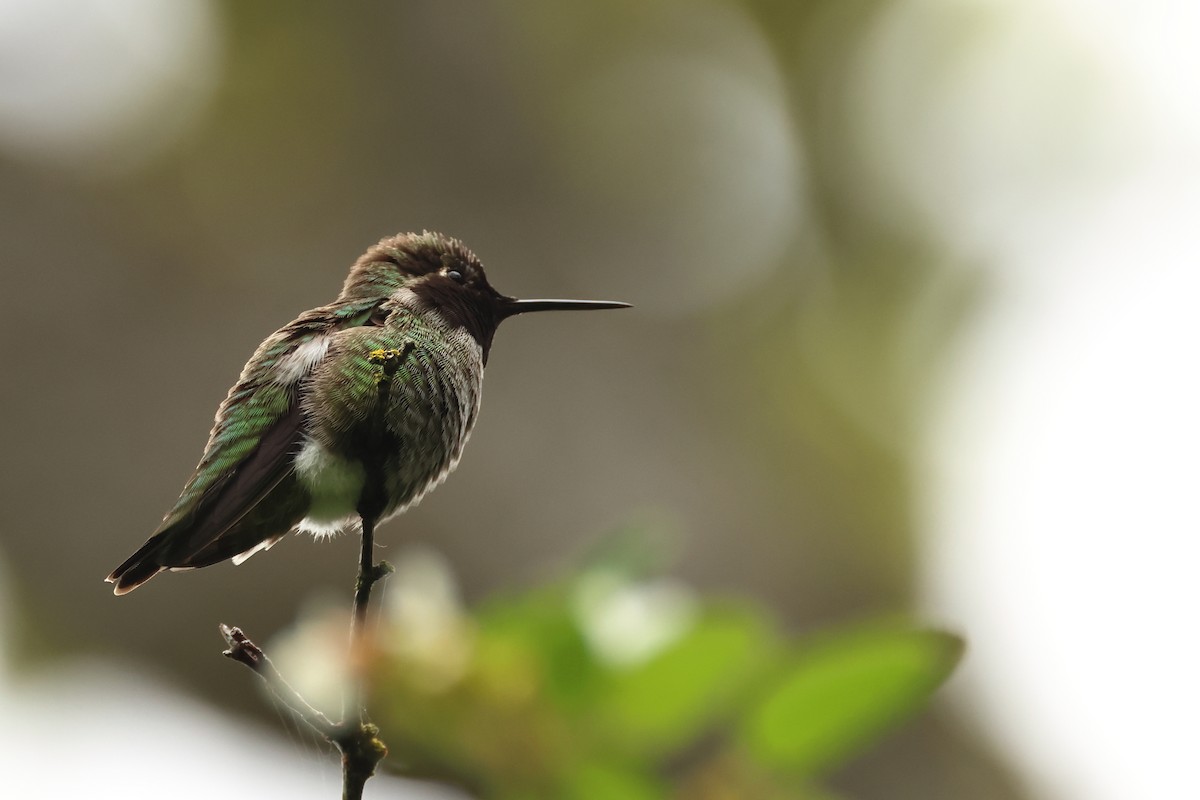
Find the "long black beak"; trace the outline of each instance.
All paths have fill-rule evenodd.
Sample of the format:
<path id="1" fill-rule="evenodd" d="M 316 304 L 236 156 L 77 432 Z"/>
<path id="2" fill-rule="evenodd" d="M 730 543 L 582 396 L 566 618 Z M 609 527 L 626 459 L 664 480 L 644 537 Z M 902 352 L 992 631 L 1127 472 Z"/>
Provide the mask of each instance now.
<path id="1" fill-rule="evenodd" d="M 500 309 L 502 318 L 530 312 L 562 310 L 592 310 L 625 308 L 632 307 L 628 303 L 613 301 L 571 300 L 561 299 L 540 299 L 522 300 L 504 297 L 500 304 Z"/>

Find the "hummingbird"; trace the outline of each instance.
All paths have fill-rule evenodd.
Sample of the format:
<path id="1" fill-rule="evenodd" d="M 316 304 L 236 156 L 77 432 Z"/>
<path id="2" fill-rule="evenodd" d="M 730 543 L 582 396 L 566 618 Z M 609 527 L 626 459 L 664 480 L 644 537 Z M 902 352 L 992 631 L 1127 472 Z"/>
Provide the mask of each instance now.
<path id="1" fill-rule="evenodd" d="M 529 312 L 623 308 L 623 302 L 549 299 L 519 300 L 492 289 L 480 260 L 460 241 L 436 232 L 403 233 L 380 241 L 355 261 L 336 301 L 306 312 L 268 337 L 255 351 L 219 408 L 204 453 L 178 499 L 151 537 L 107 577 L 117 595 L 127 594 L 162 571 L 199 568 L 230 559 L 238 563 L 275 544 L 294 528 L 324 536 L 361 523 L 365 536 L 377 524 L 412 505 L 447 477 L 457 464 L 479 413 L 483 373 L 495 332 L 504 319 Z"/>

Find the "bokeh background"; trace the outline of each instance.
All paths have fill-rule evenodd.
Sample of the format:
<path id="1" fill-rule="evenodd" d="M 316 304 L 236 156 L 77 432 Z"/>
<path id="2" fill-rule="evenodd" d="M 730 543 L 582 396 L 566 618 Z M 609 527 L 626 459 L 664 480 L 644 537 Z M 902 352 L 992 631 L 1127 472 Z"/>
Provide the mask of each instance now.
<path id="1" fill-rule="evenodd" d="M 481 423 L 454 478 L 381 533 L 390 549 L 414 542 L 441 554 L 467 603 L 549 580 L 612 532 L 630 525 L 656 530 L 675 552 L 672 573 L 698 593 L 754 599 L 795 634 L 881 614 L 905 613 L 964 634 L 971 646 L 960 675 L 935 707 L 829 779 L 845 798 L 1098 800 L 1196 795 L 1188 722 L 1200 714 L 1194 637 L 1197 446 L 1194 309 L 1200 164 L 1195 8 L 1166 0 L 736 0 L 471 3 L 0 0 L 0 331 L 4 600 L 3 791 L 38 797 L 48 772 L 91 796 L 151 796 L 156 781 L 201 796 L 231 782 L 293 797 L 335 794 L 337 778 L 289 739 L 250 679 L 219 659 L 218 620 L 268 635 L 289 628 L 317 598 L 345 592 L 356 542 L 285 542 L 265 558 L 162 579 L 118 601 L 100 579 L 153 529 L 196 462 L 215 408 L 256 343 L 299 311 L 331 300 L 353 258 L 384 234 L 429 228 L 462 237 L 508 294 L 624 299 L 637 307 L 619 315 L 548 315 L 507 323 L 493 348 Z M 396 782 L 392 791 L 439 798 L 441 789 Z"/>

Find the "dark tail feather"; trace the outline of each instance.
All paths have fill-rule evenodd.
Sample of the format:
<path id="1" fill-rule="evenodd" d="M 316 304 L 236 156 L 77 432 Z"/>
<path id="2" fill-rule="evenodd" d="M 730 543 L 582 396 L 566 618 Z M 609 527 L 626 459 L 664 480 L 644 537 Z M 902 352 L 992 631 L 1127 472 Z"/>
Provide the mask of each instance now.
<path id="1" fill-rule="evenodd" d="M 114 594 L 123 595 L 133 590 L 167 568 L 161 562 L 163 533 L 152 537 L 131 556 L 104 579 L 114 585 Z"/>
<path id="2" fill-rule="evenodd" d="M 204 567 L 232 558 L 251 555 L 255 550 L 268 548 L 281 538 L 304 517 L 308 498 L 297 486 L 294 473 L 288 472 L 281 476 L 263 495 L 244 508 L 234 508 L 236 516 L 219 506 L 207 508 L 203 517 L 198 520 L 191 515 L 151 536 L 139 549 L 107 577 L 107 581 L 115 584 L 114 593 L 120 595 L 128 593 L 164 570 L 180 570 Z M 272 501 L 260 502 L 273 493 Z"/>
<path id="3" fill-rule="evenodd" d="M 163 522 L 163 527 L 107 577 L 117 595 L 128 593 L 161 571 L 203 567 L 251 551 L 266 540 L 275 540 L 304 517 L 309 497 L 298 485 L 292 466 L 293 457 L 300 449 L 304 440 L 302 429 L 303 410 L 294 396 L 290 407 L 263 433 L 255 449 L 233 469 L 207 487 L 199 499 L 191 499 L 191 481 L 183 497 Z M 218 416 L 218 429 L 224 418 Z"/>

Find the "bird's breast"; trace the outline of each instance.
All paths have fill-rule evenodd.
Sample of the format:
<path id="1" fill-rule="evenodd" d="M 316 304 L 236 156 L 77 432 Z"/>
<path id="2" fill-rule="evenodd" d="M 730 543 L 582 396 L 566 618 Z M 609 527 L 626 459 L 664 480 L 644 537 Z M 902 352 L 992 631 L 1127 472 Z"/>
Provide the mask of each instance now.
<path id="1" fill-rule="evenodd" d="M 382 328 L 356 328 L 336 337 L 302 390 L 308 441 L 296 459 L 297 470 L 313 497 L 314 510 L 324 495 L 330 512 L 344 507 L 347 495 L 378 478 L 386 494 L 386 516 L 416 501 L 455 467 L 478 414 L 483 369 L 481 348 L 467 332 L 427 326 L 401 332 Z"/>

